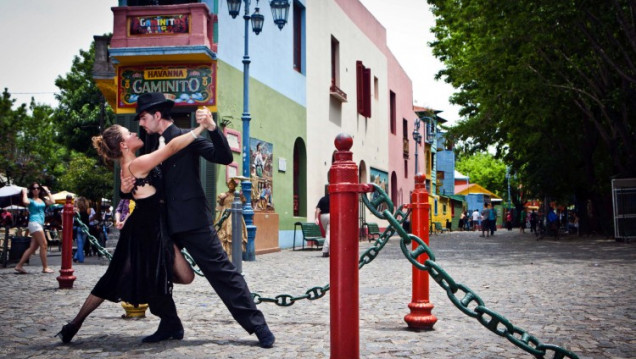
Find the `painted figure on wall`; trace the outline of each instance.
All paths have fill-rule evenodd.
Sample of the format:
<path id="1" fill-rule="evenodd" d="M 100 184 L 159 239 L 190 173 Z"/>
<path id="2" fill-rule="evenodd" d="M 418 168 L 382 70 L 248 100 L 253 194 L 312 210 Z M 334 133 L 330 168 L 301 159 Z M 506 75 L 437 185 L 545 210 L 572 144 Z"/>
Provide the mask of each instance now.
<path id="1" fill-rule="evenodd" d="M 388 194 L 388 173 L 371 167 L 370 170 L 370 182 L 375 184 L 379 186 L 384 192 Z M 383 203 L 376 209 L 382 211 L 388 208 L 387 204 Z M 375 192 L 374 192 L 372 200 L 375 200 L 379 195 Z"/>
<path id="2" fill-rule="evenodd" d="M 255 211 L 274 211 L 272 196 L 273 180 L 272 176 L 273 150 L 273 144 L 254 138 L 250 138 L 250 164 L 251 170 L 252 192 L 251 198 L 253 207 Z"/>

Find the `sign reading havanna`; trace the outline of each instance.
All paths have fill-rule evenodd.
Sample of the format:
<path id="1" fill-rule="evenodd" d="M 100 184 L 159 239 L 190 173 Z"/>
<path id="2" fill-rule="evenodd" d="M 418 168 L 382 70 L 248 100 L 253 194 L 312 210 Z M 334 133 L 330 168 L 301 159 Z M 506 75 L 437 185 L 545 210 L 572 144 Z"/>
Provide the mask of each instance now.
<path id="1" fill-rule="evenodd" d="M 119 67 L 118 72 L 118 107 L 129 108 L 135 107 L 139 95 L 149 92 L 160 92 L 174 100 L 176 106 L 216 106 L 216 61 L 211 64 L 181 64 L 158 66 L 139 66 Z"/>

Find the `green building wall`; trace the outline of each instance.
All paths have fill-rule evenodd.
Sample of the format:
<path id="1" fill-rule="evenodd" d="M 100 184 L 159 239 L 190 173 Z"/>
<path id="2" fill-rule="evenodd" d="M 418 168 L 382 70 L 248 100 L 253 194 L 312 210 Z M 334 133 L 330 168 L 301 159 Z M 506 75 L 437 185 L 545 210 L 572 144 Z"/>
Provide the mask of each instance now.
<path id="1" fill-rule="evenodd" d="M 299 219 L 293 216 L 293 172 L 294 144 L 299 137 L 306 145 L 306 108 L 284 96 L 251 77 L 249 85 L 249 111 L 251 115 L 250 128 L 250 136 L 273 144 L 273 154 L 272 173 L 273 180 L 272 200 L 275 211 L 279 216 L 279 241 L 284 248 L 284 231 L 293 231 L 293 223 L 307 218 Z M 218 117 L 219 123 L 225 120 L 231 120 L 227 127 L 242 133 L 243 93 L 243 72 L 236 69 L 219 59 L 218 64 L 217 96 L 218 100 Z M 218 171 L 217 188 L 222 189 L 227 188 L 225 181 L 226 171 L 224 167 L 220 167 Z M 234 153 L 234 160 L 239 166 L 238 173 L 242 175 L 242 158 L 240 153 Z M 286 172 L 279 171 L 279 161 L 282 157 L 286 162 Z M 301 167 L 301 188 L 305 188 L 306 178 Z M 301 196 L 306 195 L 301 191 Z"/>

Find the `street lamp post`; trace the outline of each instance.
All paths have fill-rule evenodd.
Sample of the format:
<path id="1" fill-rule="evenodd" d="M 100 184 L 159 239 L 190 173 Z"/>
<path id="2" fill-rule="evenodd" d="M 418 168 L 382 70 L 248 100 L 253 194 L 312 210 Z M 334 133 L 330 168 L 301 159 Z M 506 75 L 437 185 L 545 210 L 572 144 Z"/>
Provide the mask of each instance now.
<path id="1" fill-rule="evenodd" d="M 421 122 L 420 118 L 416 118 L 415 120 L 413 133 L 412 133 L 415 144 L 415 175 L 419 174 L 418 173 L 418 145 L 421 144 L 422 136 L 419 131 Z"/>
<path id="2" fill-rule="evenodd" d="M 248 234 L 248 241 L 243 259 L 247 261 L 255 261 L 255 256 L 254 240 L 256 232 L 256 227 L 253 223 L 254 212 L 251 203 L 251 189 L 252 187 L 250 171 L 250 125 L 251 117 L 249 111 L 249 66 L 250 62 L 249 51 L 249 24 L 251 19 L 253 32 L 257 35 L 262 31 L 264 20 L 264 15 L 260 14 L 257 0 L 255 10 L 253 14 L 249 15 L 251 0 L 227 0 L 229 13 L 232 18 L 236 18 L 240 11 L 241 2 L 245 3 L 244 13 L 243 17 L 245 21 L 244 33 L 243 80 L 244 89 L 243 94 L 243 113 L 241 117 L 243 127 L 242 141 L 243 147 L 242 170 L 242 175 L 245 178 L 241 184 L 243 194 L 246 199 L 243 215 L 245 220 Z M 289 0 L 271 0 L 270 5 L 275 24 L 282 30 L 287 21 L 289 6 Z"/>

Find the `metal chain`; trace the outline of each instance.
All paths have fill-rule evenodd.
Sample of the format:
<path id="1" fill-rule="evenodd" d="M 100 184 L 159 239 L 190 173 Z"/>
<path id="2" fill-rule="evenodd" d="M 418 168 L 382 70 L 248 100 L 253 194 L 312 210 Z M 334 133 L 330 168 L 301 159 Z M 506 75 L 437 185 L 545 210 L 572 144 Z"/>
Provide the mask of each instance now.
<path id="1" fill-rule="evenodd" d="M 110 261 L 112 259 L 112 255 L 103 247 L 99 243 L 98 239 L 91 234 L 90 234 L 88 226 L 81 221 L 79 214 L 76 213 L 74 217 L 75 222 L 80 229 L 82 231 L 86 234 L 91 246 L 98 251 L 99 254 L 105 257 Z"/>
<path id="2" fill-rule="evenodd" d="M 445 290 L 451 302 L 463 313 L 478 320 L 482 325 L 492 332 L 507 339 L 513 344 L 538 358 L 544 358 L 553 351 L 553 358 L 558 359 L 567 358 L 578 359 L 577 355 L 572 352 L 555 345 L 542 343 L 539 339 L 529 334 L 523 329 L 513 325 L 506 317 L 486 307 L 483 301 L 476 293 L 466 286 L 457 282 L 435 262 L 435 255 L 425 242 L 416 236 L 409 234 L 402 228 L 401 223 L 387 210 L 383 210 L 381 218 L 387 219 L 391 226 L 400 236 L 400 248 L 407 259 L 419 270 L 427 271 L 433 280 Z M 375 185 L 376 200 L 370 204 L 391 203 L 386 194 L 379 186 Z M 416 258 L 425 253 L 429 258 L 423 264 L 418 262 Z M 412 241 L 417 241 L 418 247 L 414 250 L 409 250 Z M 369 201 L 365 200 L 365 204 L 369 205 Z"/>
<path id="3" fill-rule="evenodd" d="M 557 359 L 569 358 L 578 359 L 577 355 L 572 352 L 555 345 L 542 343 L 539 339 L 513 324 L 504 316 L 486 307 L 482 299 L 473 291 L 463 284 L 457 282 L 439 265 L 435 261 L 435 255 L 427 244 L 417 236 L 407 233 L 402 224 L 409 217 L 411 210 L 405 213 L 401 210 L 406 206 L 401 207 L 393 214 L 387 209 L 380 211 L 381 205 L 386 204 L 389 209 L 393 210 L 393 204 L 382 188 L 375 184 L 371 184 L 372 190 L 374 196 L 372 200 L 368 199 L 366 194 L 362 194 L 363 201 L 369 210 L 378 218 L 387 220 L 390 224 L 372 246 L 363 253 L 359 260 L 359 268 L 373 261 L 391 237 L 397 233 L 400 237 L 400 248 L 407 259 L 419 270 L 427 271 L 433 280 L 446 291 L 451 302 L 463 313 L 478 320 L 484 327 L 496 334 L 505 338 L 518 347 L 538 358 L 545 358 L 549 353 L 554 352 L 552 358 Z M 322 287 L 315 287 L 307 291 L 305 295 L 296 297 L 286 294 L 282 294 L 272 298 L 263 297 L 257 293 L 251 293 L 256 305 L 263 302 L 274 303 L 280 306 L 292 306 L 297 300 L 306 299 L 313 300 L 323 297 L 329 289 L 329 285 Z M 425 253 L 429 258 L 422 264 L 416 258 Z M 409 250 L 412 241 L 417 241 L 418 247 L 414 250 Z M 315 291 L 320 294 L 311 294 Z"/>
<path id="4" fill-rule="evenodd" d="M 269 297 L 264 297 L 260 294 L 255 292 L 251 293 L 253 299 L 255 304 L 266 303 L 274 303 L 280 306 L 292 306 L 296 301 L 304 299 L 313 300 L 318 299 L 323 297 L 329 289 L 329 284 L 322 287 L 314 287 L 306 291 L 306 294 L 302 296 L 294 296 L 287 294 L 282 294 L 278 295 L 273 298 Z M 395 234 L 396 230 L 392 227 L 387 227 L 370 248 L 369 248 L 359 257 L 359 269 L 360 269 L 375 259 L 391 237 Z M 401 218 L 397 222 L 400 226 L 409 217 L 411 210 L 404 212 L 405 205 L 403 205 L 390 217 L 395 218 Z M 392 201 L 388 200 L 387 206 L 393 209 Z M 309 295 L 319 289 L 323 290 L 315 295 Z M 374 205 L 379 206 L 386 201 L 380 200 L 381 201 Z M 368 201 L 364 203 L 369 207 Z M 366 196 L 362 196 L 364 201 Z"/>

